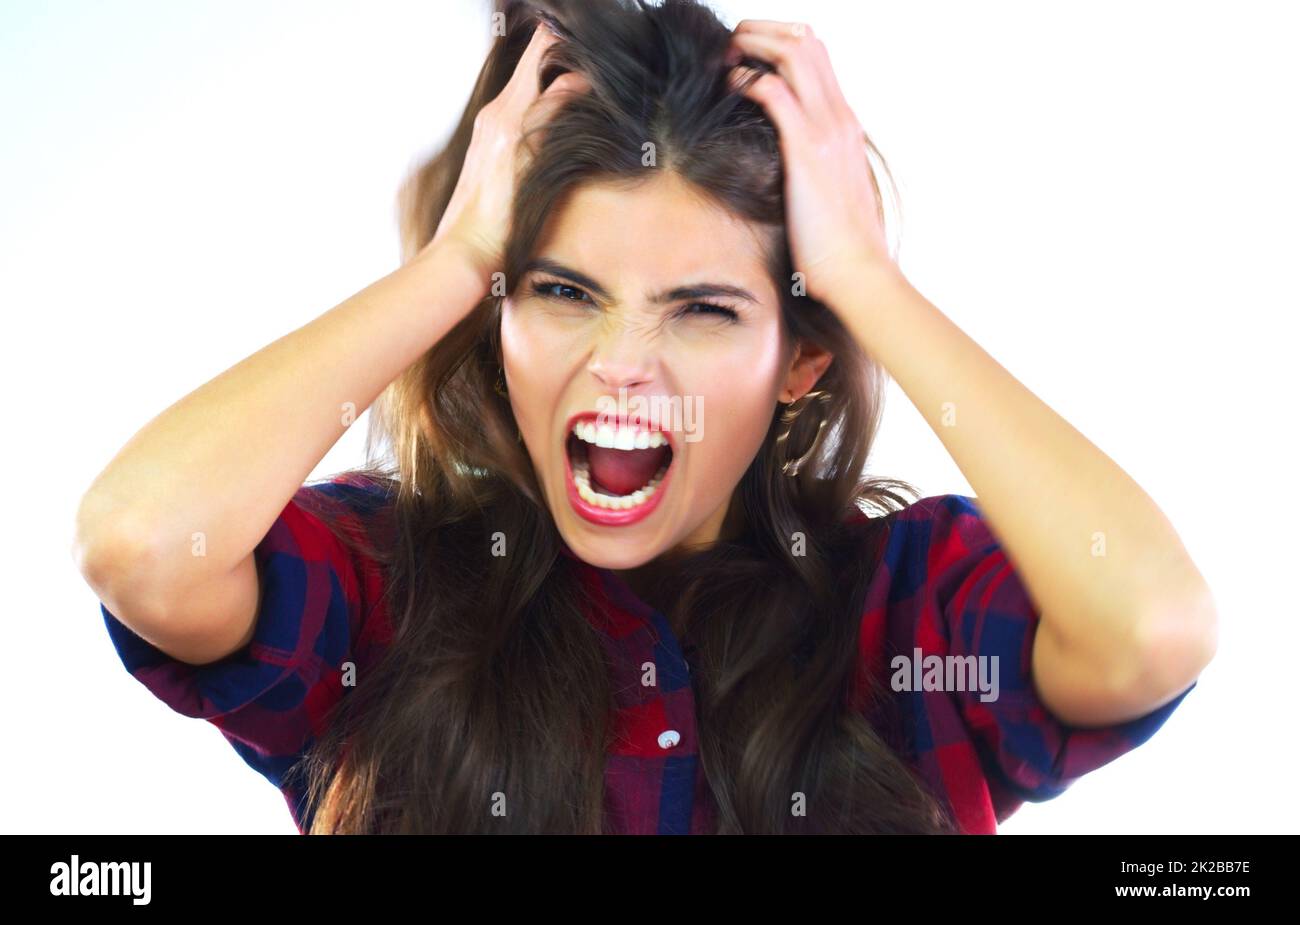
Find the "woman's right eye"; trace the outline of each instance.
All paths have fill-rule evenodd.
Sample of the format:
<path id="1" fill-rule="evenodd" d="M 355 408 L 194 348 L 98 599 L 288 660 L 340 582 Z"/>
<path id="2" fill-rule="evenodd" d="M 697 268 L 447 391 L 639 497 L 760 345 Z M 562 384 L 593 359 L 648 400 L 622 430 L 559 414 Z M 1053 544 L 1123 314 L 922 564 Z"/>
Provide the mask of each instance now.
<path id="1" fill-rule="evenodd" d="M 573 302 L 582 301 L 588 298 L 585 292 L 575 287 L 565 283 L 556 281 L 540 281 L 533 284 L 532 289 L 533 293 L 544 298 L 557 299 Z"/>

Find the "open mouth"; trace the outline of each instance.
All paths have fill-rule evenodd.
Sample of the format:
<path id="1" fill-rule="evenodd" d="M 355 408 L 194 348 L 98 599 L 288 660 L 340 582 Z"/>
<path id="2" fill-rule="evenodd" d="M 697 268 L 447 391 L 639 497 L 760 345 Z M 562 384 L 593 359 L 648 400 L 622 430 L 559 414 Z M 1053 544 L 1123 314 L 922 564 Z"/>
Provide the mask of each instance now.
<path id="1" fill-rule="evenodd" d="M 674 458 L 673 443 L 667 432 L 643 427 L 634 422 L 596 423 L 594 414 L 574 416 L 566 438 L 566 479 L 569 497 L 576 511 L 587 520 L 604 525 L 627 525 L 649 515 L 660 502 L 667 488 Z"/>

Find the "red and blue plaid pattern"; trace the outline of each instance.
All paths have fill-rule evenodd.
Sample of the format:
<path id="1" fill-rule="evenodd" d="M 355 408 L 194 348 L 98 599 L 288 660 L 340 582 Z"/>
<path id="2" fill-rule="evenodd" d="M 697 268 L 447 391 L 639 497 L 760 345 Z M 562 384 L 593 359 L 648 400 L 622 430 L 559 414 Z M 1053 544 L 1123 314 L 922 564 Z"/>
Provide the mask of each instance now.
<path id="1" fill-rule="evenodd" d="M 888 683 L 895 654 L 998 656 L 1000 696 L 984 703 L 978 691 L 901 691 L 904 758 L 951 808 L 963 833 L 990 833 L 1024 802 L 1052 799 L 1079 777 L 1143 743 L 1156 732 L 1192 688 L 1146 716 L 1110 728 L 1072 728 L 1053 717 L 1038 700 L 1031 682 L 1030 659 L 1038 612 L 972 497 L 930 496 L 889 515 L 883 556 L 868 587 L 859 639 L 859 668 L 851 696 L 861 698 L 867 671 Z M 378 525 L 388 497 L 383 486 L 348 475 L 301 488 L 254 551 L 263 590 L 255 636 L 246 648 L 210 665 L 192 666 L 173 659 L 131 631 L 100 604 L 110 638 L 125 668 L 158 698 L 182 715 L 208 720 L 221 731 L 244 761 L 281 789 L 301 833 L 311 826 L 300 781 L 287 775 L 343 695 L 343 664 L 353 661 L 360 677 L 392 637 L 392 624 L 384 606 L 381 568 L 348 549 L 313 511 L 313 505 L 331 504 L 344 528 L 383 542 Z M 690 663 L 663 615 L 638 599 L 614 572 L 578 562 L 595 605 L 587 613 L 610 655 L 615 704 L 613 745 L 606 759 L 605 832 L 620 834 L 696 834 L 714 831 L 716 816 L 700 763 Z M 656 684 L 641 683 L 646 664 L 656 668 Z"/>

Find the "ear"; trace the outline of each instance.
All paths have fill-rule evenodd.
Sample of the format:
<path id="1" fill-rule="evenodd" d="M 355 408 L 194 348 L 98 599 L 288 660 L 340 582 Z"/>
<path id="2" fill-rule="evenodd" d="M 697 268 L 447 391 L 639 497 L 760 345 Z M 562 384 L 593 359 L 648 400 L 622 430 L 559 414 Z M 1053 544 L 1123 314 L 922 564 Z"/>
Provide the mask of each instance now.
<path id="1" fill-rule="evenodd" d="M 796 348 L 778 400 L 784 403 L 796 401 L 813 388 L 833 360 L 833 355 L 824 349 L 813 344 L 801 341 Z"/>

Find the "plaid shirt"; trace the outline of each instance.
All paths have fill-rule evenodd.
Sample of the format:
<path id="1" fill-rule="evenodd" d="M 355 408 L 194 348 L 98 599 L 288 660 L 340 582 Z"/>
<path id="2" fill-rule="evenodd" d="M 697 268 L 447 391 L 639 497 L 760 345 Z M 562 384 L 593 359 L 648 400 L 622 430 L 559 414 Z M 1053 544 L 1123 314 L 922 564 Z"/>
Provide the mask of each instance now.
<path id="1" fill-rule="evenodd" d="M 903 691 L 904 759 L 951 808 L 962 832 L 989 834 L 1024 802 L 1051 800 L 1082 775 L 1104 765 L 1152 737 L 1192 688 L 1146 716 L 1105 728 L 1072 728 L 1053 717 L 1040 702 L 1031 683 L 1030 660 L 1038 612 L 972 498 L 953 494 L 927 497 L 885 517 L 889 532 L 864 602 L 850 704 L 864 704 L 866 672 L 875 672 L 888 686 L 895 654 L 999 656 L 998 697 L 985 703 L 978 689 Z M 152 693 L 181 715 L 205 719 L 218 728 L 244 761 L 282 790 L 300 832 L 311 826 L 303 790 L 286 773 L 318 734 L 344 692 L 342 663 L 353 661 L 360 676 L 392 637 L 380 566 L 351 552 L 302 501 L 339 505 L 345 528 L 373 536 L 387 494 L 368 480 L 345 476 L 301 488 L 254 551 L 263 591 L 254 639 L 247 647 L 217 662 L 195 667 L 173 659 L 135 634 L 100 605 L 110 638 L 125 668 Z M 614 572 L 582 563 L 568 548 L 597 604 L 587 612 L 614 665 L 615 733 L 605 769 L 605 832 L 615 834 L 696 834 L 714 831 L 716 815 L 700 762 L 690 664 L 664 616 L 636 597 Z M 644 664 L 656 665 L 656 685 L 641 684 Z"/>

